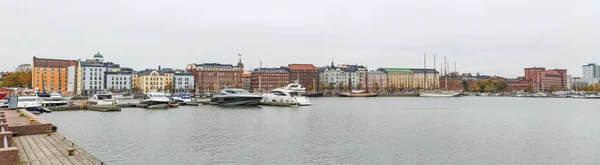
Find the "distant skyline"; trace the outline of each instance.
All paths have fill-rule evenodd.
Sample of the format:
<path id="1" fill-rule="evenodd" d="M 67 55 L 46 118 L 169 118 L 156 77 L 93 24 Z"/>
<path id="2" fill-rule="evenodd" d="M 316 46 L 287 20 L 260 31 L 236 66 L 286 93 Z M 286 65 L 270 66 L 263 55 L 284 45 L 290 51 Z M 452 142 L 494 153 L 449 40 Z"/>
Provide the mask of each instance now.
<path id="1" fill-rule="evenodd" d="M 523 76 L 523 68 L 530 67 L 563 68 L 575 76 L 581 76 L 581 66 L 590 63 L 600 63 L 596 48 L 600 38 L 600 2 L 591 0 L 568 1 L 542 0 L 521 1 L 517 0 L 461 0 L 453 1 L 435 0 L 413 1 L 381 0 L 366 1 L 342 0 L 319 1 L 315 0 L 297 1 L 256 0 L 252 1 L 233 0 L 209 1 L 174 0 L 170 1 L 138 0 L 73 1 L 63 0 L 51 1 L 32 0 L 28 1 L 0 1 L 0 13 L 3 19 L 0 28 L 0 71 L 13 71 L 19 64 L 32 62 L 32 57 L 68 59 L 89 59 L 99 50 L 107 61 L 118 63 L 122 66 L 137 69 L 164 67 L 185 69 L 186 64 L 212 62 L 237 64 L 239 52 L 247 69 L 258 67 L 261 60 L 264 67 L 284 66 L 290 63 L 309 63 L 321 66 L 330 64 L 332 57 L 336 64 L 361 64 L 373 69 L 384 67 L 423 68 L 423 53 L 428 55 L 428 68 L 433 68 L 433 53 L 437 55 L 437 69 L 446 55 L 451 64 L 456 61 L 458 71 L 510 77 Z"/>

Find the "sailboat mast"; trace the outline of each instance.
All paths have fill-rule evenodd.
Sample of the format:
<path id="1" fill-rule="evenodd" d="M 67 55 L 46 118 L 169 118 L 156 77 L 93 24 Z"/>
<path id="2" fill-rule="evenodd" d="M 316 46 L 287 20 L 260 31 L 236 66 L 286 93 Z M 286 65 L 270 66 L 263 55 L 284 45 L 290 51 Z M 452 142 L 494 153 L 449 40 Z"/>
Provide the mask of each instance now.
<path id="1" fill-rule="evenodd" d="M 368 72 L 369 72 L 368 68 L 366 68 L 366 72 L 365 83 L 365 89 L 368 94 L 369 92 L 369 85 L 368 76 L 369 76 Z"/>
<path id="2" fill-rule="evenodd" d="M 424 89 L 428 88 L 426 87 L 427 81 L 427 77 L 426 79 L 427 74 L 426 69 L 426 54 L 424 54 L 424 69 L 423 67 L 424 71 L 423 85 L 423 89 Z"/>
<path id="3" fill-rule="evenodd" d="M 434 65 L 434 72 L 433 70 L 434 74 L 434 82 L 433 87 L 435 91 L 437 87 L 437 82 L 436 80 L 437 74 L 435 70 L 436 70 L 436 56 L 434 53 L 434 63 L 433 61 Z"/>
<path id="4" fill-rule="evenodd" d="M 446 90 L 449 88 L 447 87 L 448 83 L 447 85 L 448 81 L 447 83 L 448 77 L 448 72 L 447 74 L 448 66 L 446 60 L 446 55 L 444 58 L 444 62 L 446 66 L 445 69 L 445 90 Z"/>

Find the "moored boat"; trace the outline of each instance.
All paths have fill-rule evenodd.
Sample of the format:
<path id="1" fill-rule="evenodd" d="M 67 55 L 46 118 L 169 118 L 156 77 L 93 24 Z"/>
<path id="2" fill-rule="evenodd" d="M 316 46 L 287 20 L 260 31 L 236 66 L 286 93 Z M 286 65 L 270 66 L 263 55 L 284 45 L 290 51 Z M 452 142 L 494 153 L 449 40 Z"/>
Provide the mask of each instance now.
<path id="1" fill-rule="evenodd" d="M 219 94 L 212 96 L 214 97 L 210 100 L 209 104 L 213 105 L 234 106 L 257 106 L 263 97 L 264 96 L 253 94 L 251 93 L 246 90 L 242 89 L 224 89 L 219 92 Z"/>
<path id="2" fill-rule="evenodd" d="M 108 106 L 115 106 L 119 104 L 118 100 L 117 100 L 113 97 L 112 93 L 108 92 L 99 92 L 101 93 L 97 93 L 90 97 L 87 102 L 87 105 L 91 105 Z"/>
<path id="3" fill-rule="evenodd" d="M 460 96 L 460 92 L 454 92 L 442 91 L 438 91 L 436 92 L 419 92 L 419 96 L 424 97 L 456 97 Z"/>
<path id="4" fill-rule="evenodd" d="M 142 99 L 141 103 L 144 104 L 146 104 L 148 106 L 159 105 L 163 104 L 168 105 L 171 101 L 167 96 L 167 95 L 163 93 L 151 92 L 150 92 L 146 94 L 146 96 Z"/>
<path id="5" fill-rule="evenodd" d="M 65 98 L 64 99 L 60 93 L 49 93 L 51 94 L 43 93 L 39 93 L 37 94 L 38 96 L 41 104 L 47 106 L 57 106 L 64 105 L 68 104 L 68 102 Z"/>
<path id="6" fill-rule="evenodd" d="M 25 109 L 28 111 L 40 113 L 44 112 L 44 110 L 39 102 L 39 98 L 33 90 L 24 90 L 20 91 L 16 91 L 15 93 L 17 97 L 17 108 L 21 109 Z"/>
<path id="7" fill-rule="evenodd" d="M 285 86 L 287 87 L 282 88 L 278 88 L 271 91 L 270 93 L 264 94 L 262 99 L 260 102 L 261 105 L 271 105 L 282 106 L 279 104 L 284 104 L 304 106 L 308 106 L 312 105 L 312 104 L 307 97 L 301 94 L 305 93 L 305 88 L 302 88 L 300 84 L 296 83 L 292 83 Z"/>
<path id="8" fill-rule="evenodd" d="M 339 97 L 377 97 L 378 95 L 379 94 L 373 93 L 365 93 L 365 91 L 363 90 L 353 90 L 350 92 L 346 92 L 338 94 Z"/>

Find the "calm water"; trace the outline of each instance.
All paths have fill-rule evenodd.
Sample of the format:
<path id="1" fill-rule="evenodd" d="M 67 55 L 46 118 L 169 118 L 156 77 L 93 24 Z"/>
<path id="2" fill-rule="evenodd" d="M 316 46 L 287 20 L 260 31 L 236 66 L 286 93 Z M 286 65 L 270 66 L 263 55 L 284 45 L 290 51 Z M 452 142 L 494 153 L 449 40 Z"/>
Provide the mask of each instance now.
<path id="1" fill-rule="evenodd" d="M 600 100 L 507 98 L 463 97 L 456 98 L 315 98 L 311 100 L 315 105 L 311 107 L 298 107 L 224 108 L 212 106 L 188 107 L 166 110 L 125 109 L 121 112 L 109 113 L 76 111 L 51 113 L 41 115 L 57 125 L 61 133 L 100 159 L 110 164 L 397 164 L 594 164 L 600 162 Z"/>

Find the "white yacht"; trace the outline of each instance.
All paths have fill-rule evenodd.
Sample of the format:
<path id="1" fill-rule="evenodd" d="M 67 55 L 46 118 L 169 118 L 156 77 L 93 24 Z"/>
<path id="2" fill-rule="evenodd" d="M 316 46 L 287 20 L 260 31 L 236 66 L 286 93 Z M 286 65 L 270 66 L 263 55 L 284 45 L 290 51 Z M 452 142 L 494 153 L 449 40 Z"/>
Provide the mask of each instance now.
<path id="1" fill-rule="evenodd" d="M 456 97 L 460 96 L 460 92 L 441 91 L 439 92 L 419 92 L 419 95 L 422 97 Z"/>
<path id="2" fill-rule="evenodd" d="M 42 112 L 44 111 L 41 104 L 40 105 L 39 99 L 36 93 L 32 90 L 23 90 L 19 91 L 16 91 L 15 93 L 17 97 L 17 108 L 20 109 L 25 109 L 29 111 L 33 111 Z"/>
<path id="3" fill-rule="evenodd" d="M 194 101 L 193 95 L 189 93 L 180 93 L 173 97 L 173 99 L 177 102 L 190 103 Z"/>
<path id="4" fill-rule="evenodd" d="M 292 105 L 308 106 L 312 105 L 312 104 L 306 96 L 302 96 L 305 92 L 305 88 L 303 88 L 300 84 L 296 83 L 292 83 L 285 86 L 287 87 L 282 88 L 278 88 L 273 90 L 269 93 L 263 95 L 263 99 L 260 102 L 260 104 L 265 105 L 270 105 L 276 103 L 288 103 Z"/>
<path id="5" fill-rule="evenodd" d="M 166 94 L 162 93 L 152 92 L 148 92 L 142 100 L 141 103 L 144 104 L 149 105 L 147 106 L 162 104 L 169 104 L 170 100 L 171 101 L 167 96 Z"/>
<path id="6" fill-rule="evenodd" d="M 89 105 L 93 105 L 110 106 L 114 106 L 119 104 L 118 100 L 113 97 L 112 93 L 108 92 L 101 92 L 95 94 L 91 97 L 88 99 L 87 104 Z"/>
<path id="7" fill-rule="evenodd" d="M 209 103 L 212 105 L 234 106 L 257 106 L 263 97 L 264 96 L 253 94 L 251 93 L 246 90 L 242 89 L 223 89 L 216 95 L 211 99 Z"/>
<path id="8" fill-rule="evenodd" d="M 42 95 L 44 96 L 43 98 L 41 94 L 38 93 L 38 96 L 42 105 L 53 106 L 64 105 L 68 104 L 68 101 L 64 99 L 60 93 L 53 93 Z"/>

